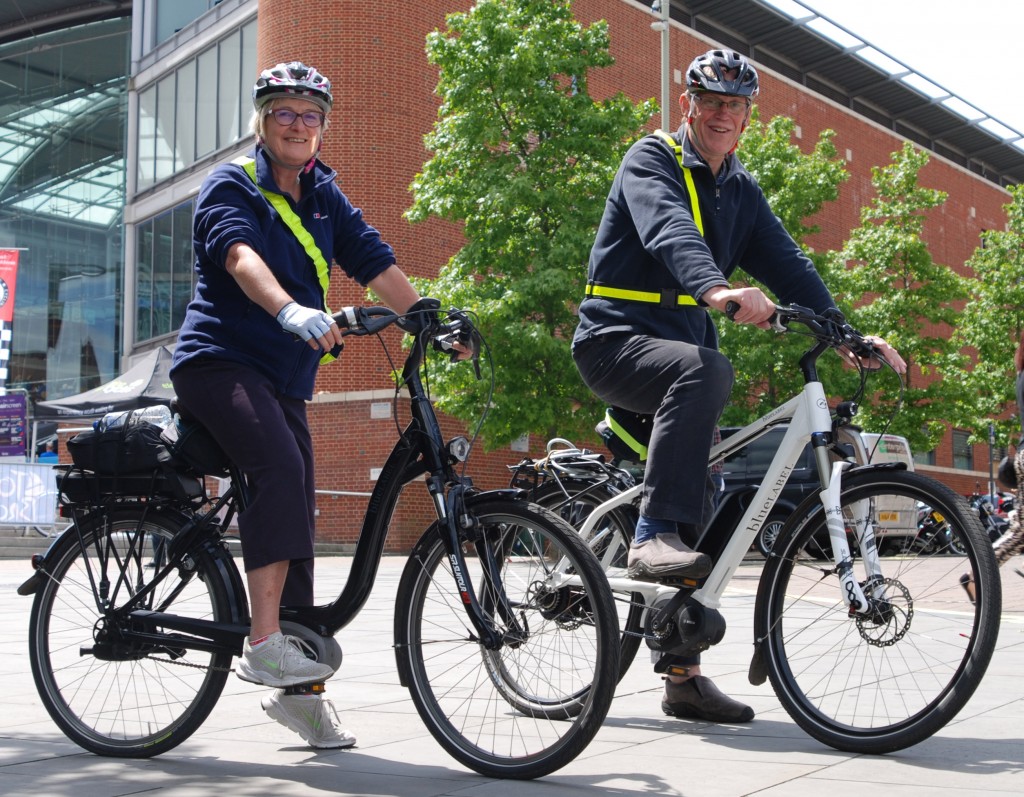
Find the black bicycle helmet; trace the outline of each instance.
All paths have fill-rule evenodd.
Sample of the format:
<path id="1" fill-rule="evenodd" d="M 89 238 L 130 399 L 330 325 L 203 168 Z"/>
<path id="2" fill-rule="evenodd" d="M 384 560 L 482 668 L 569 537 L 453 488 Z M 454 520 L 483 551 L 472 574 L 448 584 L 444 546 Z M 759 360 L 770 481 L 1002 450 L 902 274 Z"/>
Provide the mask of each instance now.
<path id="1" fill-rule="evenodd" d="M 297 61 L 281 63 L 262 71 L 253 88 L 253 104 L 258 111 L 270 100 L 283 95 L 295 95 L 315 103 L 326 113 L 331 110 L 333 103 L 330 81 L 315 69 Z"/>
<path id="2" fill-rule="evenodd" d="M 753 97 L 757 95 L 759 88 L 758 73 L 741 54 L 730 50 L 712 50 L 695 58 L 687 70 L 686 84 L 689 92 L 710 92 L 734 96 Z M 729 78 L 725 75 L 732 70 L 737 70 L 734 78 Z"/>

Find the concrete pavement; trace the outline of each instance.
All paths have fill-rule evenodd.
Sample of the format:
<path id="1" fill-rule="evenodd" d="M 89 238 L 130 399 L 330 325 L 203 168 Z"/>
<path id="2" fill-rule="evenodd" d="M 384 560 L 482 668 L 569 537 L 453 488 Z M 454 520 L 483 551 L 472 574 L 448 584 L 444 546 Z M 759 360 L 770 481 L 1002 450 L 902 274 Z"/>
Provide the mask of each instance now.
<path id="1" fill-rule="evenodd" d="M 30 672 L 27 640 L 30 599 L 17 596 L 14 588 L 31 573 L 28 562 L 0 561 L 0 674 L 3 683 L 0 716 L 0 793 L 9 797 L 109 797 L 146 794 L 159 797 L 329 795 L 378 797 L 591 797 L 595 794 L 733 797 L 737 795 L 859 797 L 884 791 L 886 797 L 913 795 L 1024 795 L 1024 579 L 1004 569 L 1005 613 L 997 651 L 981 688 L 957 718 L 934 737 L 908 750 L 880 757 L 841 753 L 812 740 L 789 719 L 768 685 L 755 688 L 747 683 L 753 604 L 759 568 L 755 561 L 743 564 L 721 608 L 730 626 L 724 642 L 705 655 L 705 670 L 728 693 L 752 704 L 758 717 L 748 726 L 723 726 L 664 717 L 659 708 L 661 683 L 651 671 L 644 650 L 621 683 L 606 722 L 590 746 L 574 762 L 544 779 L 526 782 L 490 780 L 464 768 L 447 755 L 427 732 L 396 675 L 391 647 L 392 603 L 404 558 L 384 559 L 378 582 L 362 614 L 338 636 L 346 659 L 327 692 L 360 742 L 349 751 L 314 751 L 262 713 L 258 701 L 266 690 L 230 677 L 224 695 L 203 727 L 190 740 L 161 757 L 148 760 L 105 759 L 82 751 L 60 733 L 39 701 Z M 351 562 L 347 556 L 318 559 L 318 599 L 338 594 Z"/>

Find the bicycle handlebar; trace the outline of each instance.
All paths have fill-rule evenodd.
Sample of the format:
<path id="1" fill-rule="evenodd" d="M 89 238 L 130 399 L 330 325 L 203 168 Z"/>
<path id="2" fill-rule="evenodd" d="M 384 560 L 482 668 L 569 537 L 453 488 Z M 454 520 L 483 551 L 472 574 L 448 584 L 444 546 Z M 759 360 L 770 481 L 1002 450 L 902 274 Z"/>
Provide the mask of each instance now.
<path id="1" fill-rule="evenodd" d="M 415 314 L 419 328 L 414 334 L 417 338 L 421 336 L 429 337 L 435 350 L 451 354 L 451 361 L 457 361 L 462 354 L 456 347 L 456 343 L 468 349 L 479 376 L 479 359 L 482 343 L 481 335 L 465 312 L 458 310 L 450 310 L 441 318 L 435 310 L 418 309 Z M 331 316 L 340 328 L 343 337 L 349 335 L 364 336 L 378 333 L 401 320 L 409 318 L 386 307 L 376 306 L 351 306 L 343 308 Z"/>
<path id="2" fill-rule="evenodd" d="M 781 333 L 789 331 L 789 323 L 800 323 L 821 343 L 835 349 L 846 348 L 858 357 L 882 359 L 879 349 L 862 334 L 849 325 L 841 311 L 835 308 L 830 308 L 820 315 L 809 309 L 798 305 L 777 305 L 769 321 L 771 329 Z M 726 306 L 726 315 L 732 320 L 739 309 L 737 302 L 729 301 Z"/>

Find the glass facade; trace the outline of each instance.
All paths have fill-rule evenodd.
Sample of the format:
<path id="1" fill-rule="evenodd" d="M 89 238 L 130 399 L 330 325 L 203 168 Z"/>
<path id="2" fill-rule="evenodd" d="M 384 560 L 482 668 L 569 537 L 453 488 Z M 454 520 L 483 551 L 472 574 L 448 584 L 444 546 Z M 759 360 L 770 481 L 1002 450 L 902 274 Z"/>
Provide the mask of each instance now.
<path id="1" fill-rule="evenodd" d="M 256 20 L 251 21 L 214 42 L 198 54 L 139 90 L 138 133 L 139 146 L 135 191 L 143 192 L 181 172 L 215 151 L 229 147 L 247 134 L 253 77 L 256 73 Z"/>
<path id="2" fill-rule="evenodd" d="M 131 21 L 125 18 L 77 26 L 0 46 L 0 248 L 21 248 L 17 277 L 16 302 L 7 387 L 27 389 L 31 398 L 55 398 L 80 392 L 113 378 L 118 373 L 123 262 L 122 223 L 125 198 L 125 152 Z"/>
<path id="3" fill-rule="evenodd" d="M 240 25 L 210 41 L 195 54 L 159 73 L 138 89 L 138 157 L 135 170 L 134 198 L 145 194 L 147 207 L 162 206 L 161 197 L 167 196 L 170 205 L 134 224 L 134 257 L 127 266 L 134 269 L 134 331 L 130 344 L 137 345 L 173 334 L 180 326 L 195 287 L 191 233 L 193 200 L 174 202 L 175 188 L 182 177 L 191 176 L 198 164 L 212 164 L 218 155 L 247 141 L 253 77 L 256 73 L 256 19 L 252 15 Z"/>

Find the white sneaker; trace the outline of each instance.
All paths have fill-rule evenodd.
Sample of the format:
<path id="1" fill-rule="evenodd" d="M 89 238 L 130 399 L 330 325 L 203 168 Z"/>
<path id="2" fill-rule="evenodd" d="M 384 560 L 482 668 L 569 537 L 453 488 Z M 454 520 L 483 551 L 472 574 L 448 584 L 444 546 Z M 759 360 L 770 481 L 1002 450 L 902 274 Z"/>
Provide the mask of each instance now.
<path id="1" fill-rule="evenodd" d="M 260 704 L 270 717 L 298 734 L 312 747 L 323 749 L 337 749 L 353 747 L 357 739 L 348 731 L 338 727 L 339 716 L 331 701 L 321 696 L 311 695 L 286 695 L 282 690 L 277 690 L 263 699 Z"/>
<path id="2" fill-rule="evenodd" d="M 244 642 L 243 653 L 236 667 L 236 675 L 245 681 L 273 687 L 283 687 L 323 681 L 331 677 L 334 671 L 330 666 L 307 657 L 304 651 L 305 644 L 300 639 L 274 632 L 265 641 L 252 648 L 248 636 Z"/>

